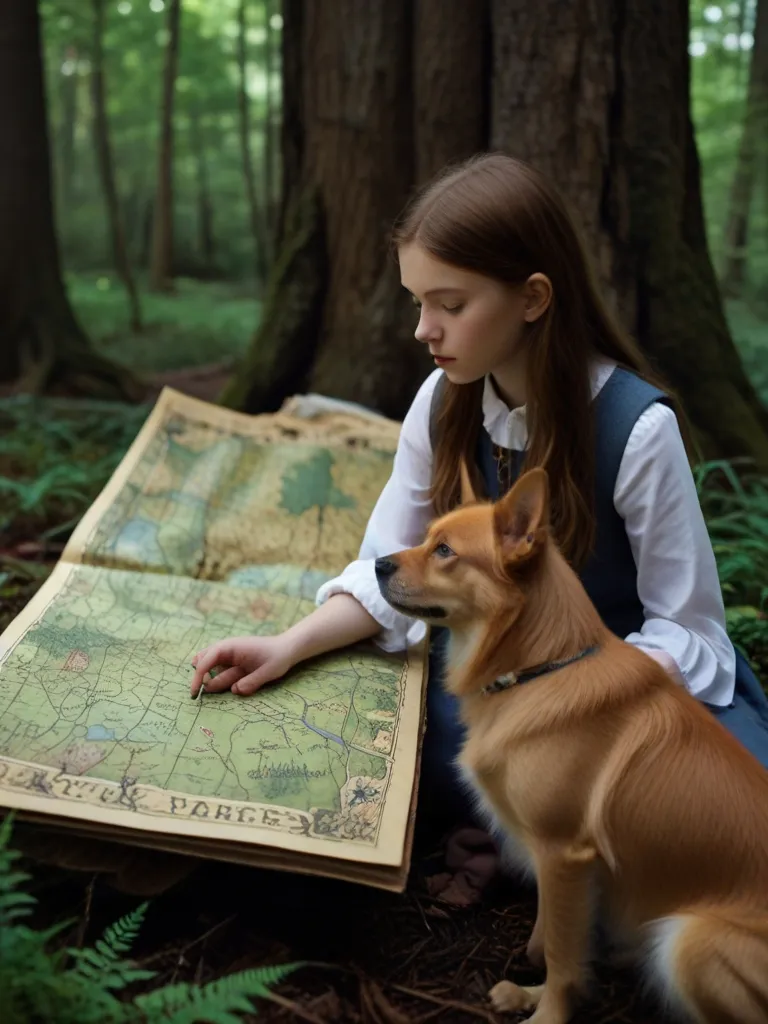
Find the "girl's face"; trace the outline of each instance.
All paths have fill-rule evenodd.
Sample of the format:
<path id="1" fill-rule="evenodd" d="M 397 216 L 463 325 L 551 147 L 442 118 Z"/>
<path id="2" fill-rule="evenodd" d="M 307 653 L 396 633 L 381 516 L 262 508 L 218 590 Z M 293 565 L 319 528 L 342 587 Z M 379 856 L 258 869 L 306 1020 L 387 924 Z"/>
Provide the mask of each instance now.
<path id="1" fill-rule="evenodd" d="M 449 380 L 457 384 L 470 383 L 492 372 L 496 378 L 504 378 L 520 364 L 522 356 L 522 339 L 526 324 L 538 318 L 550 303 L 551 291 L 548 278 L 535 274 L 522 285 L 512 286 L 476 272 L 457 268 L 432 256 L 417 242 L 400 247 L 399 258 L 402 284 L 412 295 L 420 313 L 415 338 L 428 345 L 437 365 L 443 368 Z"/>

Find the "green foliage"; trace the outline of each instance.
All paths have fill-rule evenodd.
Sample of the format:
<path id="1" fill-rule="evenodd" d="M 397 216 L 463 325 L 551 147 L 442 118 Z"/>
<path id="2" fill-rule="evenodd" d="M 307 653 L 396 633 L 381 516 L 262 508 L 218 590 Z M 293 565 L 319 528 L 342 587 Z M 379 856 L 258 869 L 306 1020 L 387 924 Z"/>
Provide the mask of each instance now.
<path id="1" fill-rule="evenodd" d="M 237 0 L 184 0 L 181 11 L 179 57 L 174 113 L 174 248 L 177 273 L 206 277 L 253 278 L 254 246 L 250 231 L 240 147 L 237 101 L 238 73 L 236 62 Z M 93 11 L 87 0 L 40 0 L 58 227 L 67 268 L 85 270 L 111 265 L 111 250 L 95 156 L 90 99 Z M 105 0 L 104 66 L 108 115 L 117 181 L 132 264 L 145 268 L 148 264 L 158 148 L 163 63 L 167 34 L 167 2 L 163 0 Z M 266 182 L 264 158 L 267 129 L 267 57 L 270 53 L 270 133 L 274 144 L 278 134 L 280 95 L 279 55 L 281 22 L 277 0 L 247 0 L 247 44 L 251 139 L 257 191 L 264 207 Z M 201 213 L 207 195 L 211 217 L 213 246 L 205 242 Z M 265 46 L 267 18 L 272 21 L 270 47 Z"/>
<path id="2" fill-rule="evenodd" d="M 253 1013 L 251 1000 L 257 998 L 269 998 L 271 988 L 300 965 L 297 964 L 270 966 L 254 970 L 248 970 L 214 981 L 203 987 L 183 983 L 165 987 L 136 998 L 135 1002 L 148 1021 L 172 1021 L 176 1024 L 193 1024 L 197 1021 L 206 1021 L 212 1024 L 237 1024 L 236 1012 Z"/>
<path id="3" fill-rule="evenodd" d="M 746 371 L 766 407 L 768 407 L 768 323 L 744 302 L 732 302 L 726 304 L 727 315 L 732 334 Z"/>
<path id="4" fill-rule="evenodd" d="M 143 904 L 108 928 L 93 947 L 51 949 L 55 936 L 70 927 L 69 921 L 47 930 L 36 930 L 27 923 L 37 901 L 21 889 L 30 876 L 14 867 L 20 855 L 10 848 L 11 817 L 7 816 L 0 825 L 0 990 L 4 1024 L 196 1024 L 238 1024 L 241 1014 L 254 1014 L 253 999 L 270 997 L 270 989 L 299 967 L 300 963 L 272 966 L 240 972 L 202 986 L 195 984 L 168 985 L 130 998 L 125 989 L 156 977 L 155 972 L 140 969 L 125 958 L 136 941 L 148 905 Z"/>
<path id="5" fill-rule="evenodd" d="M 9 540 L 64 534 L 73 526 L 97 495 L 124 454 L 148 412 L 148 408 L 117 403 L 40 399 L 28 396 L 0 400 L 0 535 Z"/>
<path id="6" fill-rule="evenodd" d="M 722 265 L 725 226 L 739 143 L 741 138 L 752 48 L 756 0 L 691 0 L 691 83 L 692 109 L 702 167 L 702 188 L 710 249 L 716 268 Z M 747 297 L 758 302 L 768 283 L 768 168 L 764 156 L 759 162 L 750 219 L 748 269 L 751 285 Z M 768 348 L 768 328 L 763 324 L 763 352 Z M 768 132 L 767 119 L 761 133 Z"/>
<path id="7" fill-rule="evenodd" d="M 697 467 L 696 475 L 700 498 L 713 546 L 726 607 L 729 632 L 734 642 L 740 646 L 764 681 L 768 681 L 768 479 L 761 477 L 739 477 L 730 463 L 712 462 Z"/>
<path id="8" fill-rule="evenodd" d="M 138 335 L 131 333 L 128 324 L 128 306 L 125 290 L 112 272 L 94 274 L 68 274 L 66 279 L 69 297 L 81 322 L 99 351 L 129 365 L 131 369 L 143 375 L 213 364 L 234 365 L 246 351 L 258 323 L 260 306 L 246 288 L 237 288 L 231 284 L 194 282 L 183 278 L 175 280 L 175 293 L 171 295 L 152 294 L 142 290 L 141 298 L 145 329 Z M 141 288 L 143 281 L 141 276 L 137 284 Z"/>

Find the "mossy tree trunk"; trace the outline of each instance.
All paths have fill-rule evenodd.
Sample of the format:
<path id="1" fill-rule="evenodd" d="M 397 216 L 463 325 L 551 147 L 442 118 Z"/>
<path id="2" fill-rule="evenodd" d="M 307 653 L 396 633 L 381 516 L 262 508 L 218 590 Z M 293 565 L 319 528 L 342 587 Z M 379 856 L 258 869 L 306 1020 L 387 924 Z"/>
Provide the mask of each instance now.
<path id="1" fill-rule="evenodd" d="M 6 154 L 0 168 L 0 381 L 13 383 L 19 391 L 55 390 L 117 398 L 140 398 L 145 390 L 128 371 L 96 353 L 73 313 L 64 288 L 54 227 L 48 131 L 46 120 L 39 17 L 36 4 L 23 0 L 6 0 L 0 7 L 0 121 Z"/>
<path id="2" fill-rule="evenodd" d="M 554 178 L 578 213 L 601 276 L 634 336 L 681 397 L 704 455 L 711 457 L 751 456 L 768 467 L 768 415 L 748 381 L 731 339 L 707 246 L 700 187 L 700 170 L 690 111 L 687 0 L 607 0 L 562 4 L 555 0 L 494 0 L 494 80 L 492 145 L 532 162 Z"/>
<path id="3" fill-rule="evenodd" d="M 322 5 L 289 0 L 283 3 L 283 112 L 282 151 L 284 199 L 278 225 L 279 240 L 262 322 L 246 362 L 223 395 L 225 403 L 254 410 L 275 409 L 290 392 L 307 388 L 364 403 L 396 417 L 402 415 L 431 365 L 426 352 L 413 338 L 415 319 L 412 305 L 400 286 L 397 268 L 387 251 L 389 231 L 415 183 L 449 160 L 462 159 L 483 148 L 486 138 L 486 90 L 481 71 L 488 7 L 476 0 L 367 0 L 324 0 Z"/>

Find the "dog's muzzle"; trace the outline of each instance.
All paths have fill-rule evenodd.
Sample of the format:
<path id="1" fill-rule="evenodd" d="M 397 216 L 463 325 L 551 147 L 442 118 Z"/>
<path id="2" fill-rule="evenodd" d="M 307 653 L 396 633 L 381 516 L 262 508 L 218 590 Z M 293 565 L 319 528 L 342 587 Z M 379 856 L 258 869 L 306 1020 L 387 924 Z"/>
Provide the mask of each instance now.
<path id="1" fill-rule="evenodd" d="M 392 558 L 380 557 L 375 560 L 374 567 L 379 589 L 382 595 L 392 607 L 405 614 L 424 619 L 441 619 L 446 617 L 446 612 L 443 608 L 436 606 L 422 606 L 411 604 L 402 599 L 404 595 L 398 594 L 398 588 L 390 589 L 390 583 L 399 566 Z"/>

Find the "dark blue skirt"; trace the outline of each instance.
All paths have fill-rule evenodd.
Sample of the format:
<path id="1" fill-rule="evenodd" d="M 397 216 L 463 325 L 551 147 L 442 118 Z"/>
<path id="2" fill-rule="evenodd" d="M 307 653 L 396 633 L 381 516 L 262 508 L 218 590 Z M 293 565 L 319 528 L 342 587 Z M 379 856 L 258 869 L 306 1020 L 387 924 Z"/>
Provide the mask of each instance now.
<path id="1" fill-rule="evenodd" d="M 463 742 L 464 728 L 458 715 L 458 700 L 443 689 L 442 679 L 447 633 L 443 630 L 434 630 L 430 652 L 427 697 L 427 722 L 422 757 L 420 810 L 446 826 L 469 822 L 475 818 L 469 794 L 455 763 Z M 724 707 L 705 705 L 728 730 L 768 769 L 768 699 L 745 657 L 737 649 L 735 691 L 732 703 Z"/>

